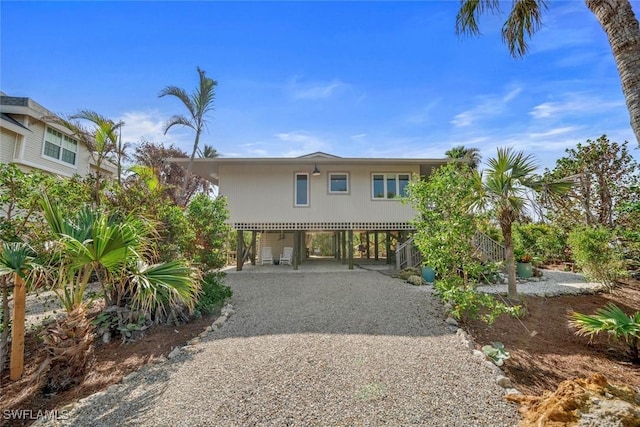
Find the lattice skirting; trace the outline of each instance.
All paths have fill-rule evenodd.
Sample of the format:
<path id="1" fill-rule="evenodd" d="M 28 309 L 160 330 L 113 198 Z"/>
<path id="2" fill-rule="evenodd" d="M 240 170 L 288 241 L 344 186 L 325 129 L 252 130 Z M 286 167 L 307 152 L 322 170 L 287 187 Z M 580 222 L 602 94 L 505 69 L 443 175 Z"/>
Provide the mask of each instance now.
<path id="1" fill-rule="evenodd" d="M 286 222 L 264 223 L 245 223 L 240 222 L 231 224 L 232 227 L 238 230 L 263 231 L 274 231 L 303 230 L 308 231 L 312 230 L 319 231 L 350 230 L 387 231 L 385 230 L 415 230 L 415 228 L 410 222 Z"/>

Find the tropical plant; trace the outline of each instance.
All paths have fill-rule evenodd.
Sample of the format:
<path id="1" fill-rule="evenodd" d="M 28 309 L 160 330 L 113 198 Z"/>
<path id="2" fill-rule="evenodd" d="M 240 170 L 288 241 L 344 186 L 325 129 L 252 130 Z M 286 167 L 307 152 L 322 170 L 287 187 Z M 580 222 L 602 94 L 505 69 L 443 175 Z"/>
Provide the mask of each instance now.
<path id="1" fill-rule="evenodd" d="M 144 140 L 136 147 L 133 157 L 136 162 L 139 166 L 145 166 L 150 168 L 158 178 L 162 191 L 161 196 L 170 198 L 176 205 L 180 205 L 181 193 L 181 188 L 184 182 L 186 171 L 180 166 L 175 163 L 166 161 L 169 158 L 188 158 L 187 154 L 173 145 L 166 146 L 148 141 Z M 184 198 L 189 201 L 193 195 L 199 192 L 209 193 L 211 188 L 210 183 L 206 180 L 194 175 L 189 178 Z"/>
<path id="2" fill-rule="evenodd" d="M 551 183 L 540 180 L 534 173 L 538 167 L 532 157 L 521 152 L 515 152 L 510 148 L 498 148 L 496 157 L 488 160 L 488 168 L 481 173 L 474 171 L 474 184 L 477 191 L 473 205 L 475 209 L 482 211 L 489 211 L 493 213 L 500 226 L 504 240 L 506 264 L 508 276 L 508 296 L 514 300 L 517 296 L 517 291 L 512 228 L 529 205 L 530 201 L 528 194 L 546 186 L 548 190 L 557 193 L 567 192 L 571 185 L 569 181 L 558 181 Z"/>
<path id="3" fill-rule="evenodd" d="M 632 315 L 627 315 L 619 307 L 610 302 L 608 305 L 597 310 L 595 315 L 588 315 L 577 312 L 573 312 L 570 316 L 570 325 L 577 329 L 576 334 L 582 336 L 588 335 L 592 341 L 594 336 L 602 332 L 606 332 L 615 339 L 624 341 L 628 345 L 632 357 L 635 362 L 640 361 L 640 311 L 636 312 Z"/>
<path id="4" fill-rule="evenodd" d="M 482 350 L 485 355 L 487 355 L 496 366 L 503 366 L 505 360 L 509 360 L 510 356 L 509 352 L 505 350 L 504 344 L 500 342 L 492 342 L 491 345 L 486 345 L 482 347 Z"/>
<path id="5" fill-rule="evenodd" d="M 0 276 L 11 275 L 14 281 L 13 296 L 14 304 L 11 337 L 10 380 L 18 380 L 23 373 L 24 359 L 24 347 L 26 296 L 26 290 L 29 272 L 37 265 L 34 261 L 37 255 L 30 246 L 22 242 L 2 242 L 2 250 L 0 254 Z M 5 306 L 3 306 L 4 324 L 0 353 L 0 371 L 2 371 L 8 334 L 8 295 L 4 295 Z"/>
<path id="6" fill-rule="evenodd" d="M 203 314 L 210 314 L 214 312 L 214 310 L 222 305 L 225 299 L 230 298 L 232 294 L 231 288 L 223 284 L 221 279 L 224 277 L 224 273 L 210 272 L 203 275 L 202 280 L 202 293 L 196 305 L 196 310 Z"/>
<path id="7" fill-rule="evenodd" d="M 477 229 L 477 219 L 471 210 L 475 197 L 472 178 L 472 170 L 468 168 L 460 168 L 456 163 L 451 162 L 436 169 L 427 180 L 411 182 L 409 188 L 409 201 L 419 213 L 414 220 L 417 232 L 413 235 L 415 243 L 423 255 L 427 265 L 434 269 L 439 278 L 434 285 L 438 296 L 453 305 L 452 314 L 459 319 L 465 320 L 479 318 L 490 323 L 502 313 L 515 313 L 517 308 L 507 306 L 495 300 L 492 295 L 480 294 L 475 288 L 475 281 L 483 277 L 485 268 L 475 255 L 476 249 L 472 242 Z"/>
<path id="8" fill-rule="evenodd" d="M 477 148 L 467 148 L 463 145 L 458 145 L 445 152 L 446 156 L 452 159 L 456 159 L 463 160 L 467 164 L 473 169 L 477 169 L 480 163 L 481 159 L 480 150 Z"/>
<path id="9" fill-rule="evenodd" d="M 612 290 L 616 284 L 617 279 L 624 277 L 627 273 L 625 267 L 622 253 L 616 242 L 616 237 L 613 232 L 602 226 L 588 227 L 582 227 L 574 229 L 569 235 L 568 241 L 577 265 L 582 269 L 586 276 L 604 285 L 608 290 Z"/>
<path id="10" fill-rule="evenodd" d="M 631 127 L 640 143 L 640 76 L 640 67 L 638 59 L 640 55 L 640 27 L 629 0 L 586 0 L 585 4 L 598 20 L 607 35 L 618 70 L 623 91 L 631 119 Z M 502 28 L 502 38 L 513 57 L 523 57 L 528 51 L 527 39 L 541 28 L 543 14 L 547 7 L 547 0 L 511 1 L 511 9 L 507 19 Z M 481 15 L 488 13 L 499 13 L 502 2 L 498 0 L 462 0 L 456 19 L 456 33 L 476 36 L 480 34 L 478 19 Z"/>
<path id="11" fill-rule="evenodd" d="M 569 177 L 575 180 L 576 184 L 570 194 L 571 198 L 564 198 L 556 204 L 557 208 L 553 211 L 552 219 L 567 229 L 577 225 L 594 225 L 599 224 L 610 228 L 615 226 L 630 227 L 635 226 L 633 211 L 628 211 L 624 208 L 640 201 L 640 168 L 629 152 L 626 142 L 619 144 L 608 139 L 605 134 L 594 141 L 588 139 L 584 145 L 580 143 L 574 148 L 565 149 L 567 155 L 557 160 L 553 170 L 544 172 L 546 176 L 553 179 Z"/>
<path id="12" fill-rule="evenodd" d="M 160 92 L 159 97 L 170 96 L 178 98 L 186 108 L 190 116 L 180 115 L 174 115 L 167 121 L 164 127 L 164 133 L 166 134 L 170 128 L 176 125 L 189 127 L 195 131 L 195 138 L 192 152 L 185 176 L 183 182 L 179 200 L 181 206 L 186 206 L 188 199 L 186 196 L 188 184 L 192 174 L 193 164 L 195 156 L 198 150 L 200 137 L 203 130 L 207 122 L 205 116 L 213 109 L 216 81 L 207 77 L 205 71 L 197 67 L 199 78 L 199 85 L 194 92 L 190 95 L 183 89 L 175 86 L 167 86 Z"/>
<path id="13" fill-rule="evenodd" d="M 196 236 L 196 243 L 195 260 L 203 266 L 203 270 L 220 268 L 225 264 L 226 260 L 224 249 L 224 245 L 229 226 L 224 223 L 228 216 L 228 211 L 226 205 L 226 200 L 223 196 L 213 199 L 202 193 L 195 196 L 191 201 L 187 207 L 187 217 L 194 229 Z"/>
<path id="14" fill-rule="evenodd" d="M 210 145 L 204 144 L 204 149 L 200 151 L 200 157 L 203 158 L 216 158 L 220 156 L 220 155 L 214 147 Z"/>

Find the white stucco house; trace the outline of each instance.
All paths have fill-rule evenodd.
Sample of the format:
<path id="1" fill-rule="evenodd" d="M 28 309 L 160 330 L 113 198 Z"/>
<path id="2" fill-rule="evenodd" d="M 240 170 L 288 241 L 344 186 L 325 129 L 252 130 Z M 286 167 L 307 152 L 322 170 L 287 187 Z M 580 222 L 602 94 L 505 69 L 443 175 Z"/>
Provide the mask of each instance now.
<path id="1" fill-rule="evenodd" d="M 241 269 L 244 262 L 260 253 L 260 247 L 269 246 L 276 257 L 286 247 L 294 247 L 294 269 L 314 252 L 309 246 L 310 236 L 316 233 L 331 233 L 335 257 L 342 260 L 352 269 L 354 253 L 361 242 L 361 257 L 389 257 L 391 241 L 403 240 L 413 228 L 411 221 L 417 213 L 408 203 L 402 202 L 406 186 L 414 175 L 427 176 L 437 167 L 446 163 L 448 159 L 368 158 L 345 158 L 319 152 L 295 158 L 229 158 L 195 159 L 193 172 L 219 186 L 219 194 L 227 198 L 230 215 L 229 224 L 238 231 L 237 270 Z M 243 238 L 246 232 L 252 232 L 251 244 L 245 246 Z M 170 159 L 186 167 L 189 159 Z M 354 232 L 359 239 L 354 244 Z"/>
<path id="2" fill-rule="evenodd" d="M 56 115 L 30 98 L 9 96 L 0 91 L 0 163 L 13 163 L 26 172 L 35 169 L 59 176 L 70 177 L 76 174 L 82 176 L 92 173 L 96 171 L 96 165 L 89 148 L 75 139 L 72 132 L 59 124 L 44 119 Z M 101 174 L 116 175 L 116 166 L 105 160 L 101 167 Z"/>

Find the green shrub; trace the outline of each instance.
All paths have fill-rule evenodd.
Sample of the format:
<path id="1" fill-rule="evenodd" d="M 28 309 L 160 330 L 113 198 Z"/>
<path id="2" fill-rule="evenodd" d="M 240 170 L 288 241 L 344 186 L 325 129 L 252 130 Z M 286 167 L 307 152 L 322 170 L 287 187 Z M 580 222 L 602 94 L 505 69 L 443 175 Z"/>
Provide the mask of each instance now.
<path id="1" fill-rule="evenodd" d="M 577 265 L 581 268 L 587 277 L 600 283 L 610 290 L 614 287 L 617 279 L 626 276 L 626 271 L 621 251 L 615 243 L 616 239 L 613 233 L 603 226 L 597 226 L 595 227 L 583 227 L 574 229 L 570 234 L 568 240 Z"/>
<path id="2" fill-rule="evenodd" d="M 520 306 L 508 306 L 497 300 L 491 295 L 478 292 L 473 285 L 469 285 L 465 286 L 462 278 L 449 277 L 445 279 L 436 281 L 435 286 L 437 295 L 453 306 L 451 312 L 454 317 L 460 320 L 465 321 L 478 319 L 491 324 L 502 314 L 508 314 L 518 316 L 520 311 Z"/>
<path id="3" fill-rule="evenodd" d="M 398 277 L 403 280 L 407 280 L 412 276 L 421 276 L 421 270 L 417 268 L 409 267 L 404 269 L 399 273 Z"/>
<path id="4" fill-rule="evenodd" d="M 213 313 L 215 309 L 221 306 L 226 298 L 230 298 L 232 294 L 231 288 L 223 284 L 222 280 L 225 274 L 221 273 L 210 272 L 203 275 L 202 281 L 201 294 L 196 306 L 196 310 L 203 314 L 207 315 Z"/>
<path id="5" fill-rule="evenodd" d="M 541 260 L 541 262 L 554 262 L 566 260 L 567 235 L 564 231 L 557 227 L 546 224 L 538 224 L 530 223 L 528 224 L 515 224 L 513 228 L 514 252 L 525 253 L 529 254 L 535 259 Z"/>

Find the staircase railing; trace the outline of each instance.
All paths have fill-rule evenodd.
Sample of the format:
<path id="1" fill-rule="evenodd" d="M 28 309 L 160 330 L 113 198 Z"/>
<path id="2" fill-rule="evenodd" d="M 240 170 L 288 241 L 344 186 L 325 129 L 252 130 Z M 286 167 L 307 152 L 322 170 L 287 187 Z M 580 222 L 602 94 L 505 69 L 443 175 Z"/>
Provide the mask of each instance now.
<path id="1" fill-rule="evenodd" d="M 396 269 L 401 270 L 405 268 L 413 267 L 416 268 L 420 266 L 422 262 L 422 255 L 418 249 L 415 245 L 413 236 L 409 239 L 400 245 L 396 248 Z"/>
<path id="2" fill-rule="evenodd" d="M 479 231 L 474 234 L 473 241 L 473 245 L 482 253 L 489 259 L 493 261 L 501 261 L 505 260 L 505 250 L 504 246 L 491 238 L 487 235 Z"/>

